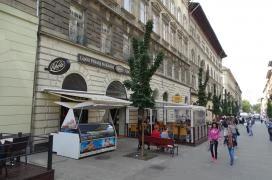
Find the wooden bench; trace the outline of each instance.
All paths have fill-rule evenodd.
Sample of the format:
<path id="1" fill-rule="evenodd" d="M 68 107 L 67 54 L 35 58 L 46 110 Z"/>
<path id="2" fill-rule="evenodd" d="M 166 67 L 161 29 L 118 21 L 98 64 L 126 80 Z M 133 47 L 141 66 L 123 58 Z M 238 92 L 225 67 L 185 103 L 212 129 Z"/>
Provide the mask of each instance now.
<path id="1" fill-rule="evenodd" d="M 178 156 L 178 145 L 175 144 L 173 139 L 160 138 L 149 136 L 144 136 L 144 144 L 150 145 L 151 146 L 155 146 L 159 148 L 166 148 L 170 149 L 170 153 L 173 157 L 174 155 L 174 151 L 176 148 L 176 153 Z M 141 144 L 142 140 L 141 136 L 138 137 L 139 143 L 140 144 Z"/>

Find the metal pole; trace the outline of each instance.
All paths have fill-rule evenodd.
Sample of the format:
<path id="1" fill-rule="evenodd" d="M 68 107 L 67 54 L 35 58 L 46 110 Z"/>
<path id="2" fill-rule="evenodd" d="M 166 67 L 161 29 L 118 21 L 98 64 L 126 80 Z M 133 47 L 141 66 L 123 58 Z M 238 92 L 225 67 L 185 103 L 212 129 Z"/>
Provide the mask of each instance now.
<path id="1" fill-rule="evenodd" d="M 49 135 L 48 148 L 48 155 L 47 166 L 47 170 L 51 170 L 52 168 L 52 154 L 53 140 L 53 135 Z"/>

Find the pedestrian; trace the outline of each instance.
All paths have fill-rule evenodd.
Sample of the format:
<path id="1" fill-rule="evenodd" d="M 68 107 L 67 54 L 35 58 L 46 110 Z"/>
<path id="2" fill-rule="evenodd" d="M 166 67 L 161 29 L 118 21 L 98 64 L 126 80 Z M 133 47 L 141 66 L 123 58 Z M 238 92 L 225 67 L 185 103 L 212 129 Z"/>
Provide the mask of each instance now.
<path id="1" fill-rule="evenodd" d="M 249 133 L 249 118 L 247 118 L 246 121 L 246 128 L 248 135 Z"/>
<path id="2" fill-rule="evenodd" d="M 218 142 L 220 138 L 220 131 L 218 127 L 218 124 L 215 122 L 213 122 L 211 127 L 208 132 L 208 139 L 210 143 L 210 150 L 212 158 L 212 160 L 217 160 L 217 152 Z"/>
<path id="3" fill-rule="evenodd" d="M 234 145 L 237 146 L 238 146 L 237 139 L 237 135 L 238 129 L 236 125 L 234 124 L 233 120 L 230 120 L 229 122 L 229 126 L 228 126 L 232 131 L 232 135 L 235 141 L 234 140 Z"/>
<path id="4" fill-rule="evenodd" d="M 232 166 L 234 162 L 234 152 L 235 142 L 235 138 L 233 136 L 232 130 L 229 126 L 228 131 L 227 142 L 227 146 L 230 158 L 230 165 Z"/>
<path id="5" fill-rule="evenodd" d="M 226 144 L 226 140 L 228 133 L 228 124 L 226 119 L 224 119 L 222 123 L 223 131 L 224 140 L 224 144 Z"/>
<path id="6" fill-rule="evenodd" d="M 253 120 L 250 118 L 248 122 L 248 124 L 249 136 L 253 136 L 253 129 L 252 131 L 253 124 Z"/>
<path id="7" fill-rule="evenodd" d="M 268 123 L 267 121 L 266 123 L 267 129 L 268 127 L 268 132 L 270 141 L 272 141 L 272 119 L 269 119 Z"/>

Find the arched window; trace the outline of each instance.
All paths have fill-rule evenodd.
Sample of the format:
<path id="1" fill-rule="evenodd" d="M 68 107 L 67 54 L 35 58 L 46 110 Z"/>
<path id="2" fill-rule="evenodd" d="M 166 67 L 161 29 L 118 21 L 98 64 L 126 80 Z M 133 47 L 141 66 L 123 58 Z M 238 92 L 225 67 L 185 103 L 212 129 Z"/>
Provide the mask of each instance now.
<path id="1" fill-rule="evenodd" d="M 62 89 L 74 90 L 81 91 L 87 91 L 87 85 L 84 79 L 81 75 L 74 73 L 73 73 L 69 75 L 64 79 L 62 86 Z"/>
<path id="2" fill-rule="evenodd" d="M 155 89 L 153 92 L 153 96 L 156 101 L 158 99 L 158 95 L 159 95 L 158 89 Z"/>
<path id="3" fill-rule="evenodd" d="M 82 76 L 76 73 L 72 73 L 65 77 L 65 78 L 62 85 L 62 89 L 72 90 L 81 91 L 87 91 L 87 86 L 86 82 Z M 81 122 L 79 123 L 87 123 L 88 121 L 88 110 L 83 110 L 82 113 L 81 112 L 81 110 L 77 109 L 78 110 L 74 110 L 75 118 Z M 61 106 L 60 121 L 60 126 L 61 126 L 67 114 L 69 109 L 65 107 Z M 61 98 L 61 101 L 70 101 L 64 98 Z M 72 97 L 75 99 L 81 99 L 83 98 Z M 81 117 L 80 120 L 79 117 Z M 81 116 L 79 115 L 81 114 Z"/>
<path id="4" fill-rule="evenodd" d="M 121 99 L 127 99 L 127 96 L 126 91 L 124 86 L 121 82 L 117 81 L 113 81 L 113 83 L 112 81 L 108 87 L 107 86 L 106 95 L 108 96 Z"/>

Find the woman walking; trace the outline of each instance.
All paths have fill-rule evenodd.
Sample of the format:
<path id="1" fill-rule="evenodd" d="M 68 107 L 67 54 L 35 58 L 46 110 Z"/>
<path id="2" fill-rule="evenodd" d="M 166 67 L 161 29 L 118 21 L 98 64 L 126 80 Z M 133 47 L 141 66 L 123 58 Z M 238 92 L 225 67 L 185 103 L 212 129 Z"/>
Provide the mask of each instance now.
<path id="1" fill-rule="evenodd" d="M 208 139 L 210 143 L 210 150 L 212 158 L 212 160 L 216 160 L 217 158 L 217 153 L 218 141 L 220 138 L 220 131 L 218 127 L 218 124 L 215 122 L 213 122 L 211 127 L 208 132 Z"/>
<path id="2" fill-rule="evenodd" d="M 235 137 L 233 136 L 232 129 L 230 128 L 228 128 L 227 144 L 228 152 L 229 150 L 230 161 L 230 165 L 232 166 L 234 162 L 234 151 L 235 141 Z"/>

